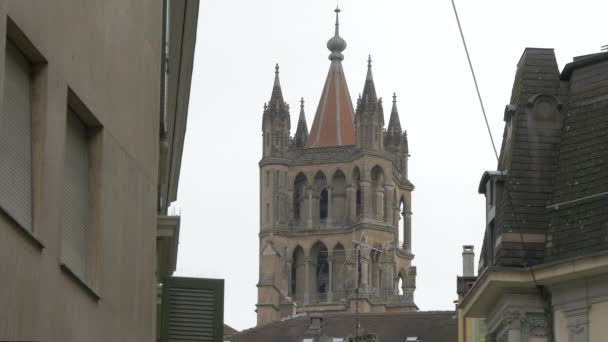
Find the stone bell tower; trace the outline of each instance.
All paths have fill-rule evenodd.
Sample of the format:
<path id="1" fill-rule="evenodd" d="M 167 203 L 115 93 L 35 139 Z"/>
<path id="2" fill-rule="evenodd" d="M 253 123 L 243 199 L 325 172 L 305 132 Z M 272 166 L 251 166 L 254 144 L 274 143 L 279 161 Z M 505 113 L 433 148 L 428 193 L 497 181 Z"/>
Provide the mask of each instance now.
<path id="1" fill-rule="evenodd" d="M 411 263 L 414 257 L 411 247 L 411 196 L 414 186 L 408 179 L 407 168 L 409 152 L 406 133 L 402 130 L 394 94 L 388 128 L 384 128 L 384 113 L 382 99 L 377 97 L 372 72 L 372 60 L 368 59 L 366 81 L 354 109 L 342 65 L 346 43 L 340 35 L 338 18 L 340 10 L 336 9 L 335 35 L 328 41 L 330 67 L 310 131 L 307 126 L 302 99 L 295 136 L 290 137 L 289 105 L 284 102 L 277 65 L 271 100 L 263 107 L 263 156 L 260 162 L 260 262 L 257 311 L 259 326 L 291 316 L 298 312 L 354 312 L 357 306 L 360 312 L 417 311 L 414 301 L 416 269 Z"/>

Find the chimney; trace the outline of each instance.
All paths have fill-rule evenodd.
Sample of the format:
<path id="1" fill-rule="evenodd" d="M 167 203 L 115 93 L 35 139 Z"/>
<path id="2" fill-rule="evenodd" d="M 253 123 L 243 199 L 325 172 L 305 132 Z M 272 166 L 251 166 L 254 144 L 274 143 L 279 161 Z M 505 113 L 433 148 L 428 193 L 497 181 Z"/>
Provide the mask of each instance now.
<path id="1" fill-rule="evenodd" d="M 313 314 L 310 318 L 310 325 L 308 331 L 308 333 L 317 334 L 321 332 L 322 328 L 322 324 L 323 320 L 322 316 L 317 314 Z"/>
<path id="2" fill-rule="evenodd" d="M 464 245 L 462 254 L 463 260 L 463 277 L 473 277 L 474 275 L 474 257 L 475 259 L 474 246 L 472 245 Z"/>

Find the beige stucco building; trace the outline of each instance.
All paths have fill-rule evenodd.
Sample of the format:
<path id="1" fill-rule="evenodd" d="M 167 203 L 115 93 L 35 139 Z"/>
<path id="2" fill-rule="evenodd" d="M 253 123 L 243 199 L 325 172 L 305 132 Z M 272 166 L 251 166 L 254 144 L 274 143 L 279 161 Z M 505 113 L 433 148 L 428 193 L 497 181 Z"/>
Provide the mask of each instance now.
<path id="1" fill-rule="evenodd" d="M 166 7 L 164 1 L 117 0 L 79 1 L 0 0 L 0 281 L 0 341 L 152 341 L 156 340 L 157 267 L 159 277 L 174 270 L 179 218 L 166 216 L 169 203 L 175 199 L 187 109 L 198 5 L 194 0 L 175 2 Z M 164 49 L 169 39 L 182 43 Z M 174 67 L 167 74 L 167 63 Z"/>
<path id="2" fill-rule="evenodd" d="M 385 130 L 383 103 L 375 91 L 370 57 L 364 89 L 354 108 L 352 103 L 341 61 L 347 43 L 339 36 L 338 13 L 337 9 L 335 36 L 328 41 L 330 67 L 313 123 L 309 132 L 304 114 L 304 101 L 300 105 L 300 114 L 295 135 L 290 134 L 289 104 L 284 103 L 277 64 L 271 99 L 263 108 L 263 156 L 260 162 L 260 266 L 257 310 L 259 326 L 304 312 L 363 312 L 417 311 L 414 299 L 416 268 L 412 266 L 411 231 L 411 193 L 414 188 L 407 175 L 408 149 L 406 133 L 402 131 L 394 95 L 389 123 Z"/>

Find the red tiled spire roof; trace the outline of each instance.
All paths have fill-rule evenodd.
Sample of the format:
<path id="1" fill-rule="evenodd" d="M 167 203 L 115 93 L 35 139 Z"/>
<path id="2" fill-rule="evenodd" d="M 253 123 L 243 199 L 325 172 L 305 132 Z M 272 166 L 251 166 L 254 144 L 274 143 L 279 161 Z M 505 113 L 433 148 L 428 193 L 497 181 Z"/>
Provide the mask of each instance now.
<path id="1" fill-rule="evenodd" d="M 344 145 L 355 145 L 354 111 L 344 74 L 341 62 L 343 59 L 342 51 L 346 48 L 346 43 L 339 35 L 339 29 L 338 14 L 340 10 L 336 8 L 336 25 L 335 36 L 328 41 L 327 46 L 331 53 L 329 57 L 331 64 L 315 116 L 310 132 L 306 147 L 322 147 Z"/>

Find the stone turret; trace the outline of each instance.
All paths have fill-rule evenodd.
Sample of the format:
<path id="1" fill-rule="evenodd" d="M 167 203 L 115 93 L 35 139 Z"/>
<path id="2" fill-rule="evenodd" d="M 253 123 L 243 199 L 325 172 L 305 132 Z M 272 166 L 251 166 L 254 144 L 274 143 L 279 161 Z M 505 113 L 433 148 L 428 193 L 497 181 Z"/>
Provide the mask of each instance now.
<path id="1" fill-rule="evenodd" d="M 264 140 L 263 145 L 263 157 L 280 157 L 284 155 L 289 143 L 290 122 L 289 105 L 283 99 L 282 91 L 279 79 L 279 67 L 277 63 L 275 67 L 275 78 L 270 101 L 264 105 L 263 122 L 262 126 Z"/>
<path id="2" fill-rule="evenodd" d="M 402 179 L 407 179 L 407 162 L 409 150 L 406 131 L 402 131 L 399 115 L 397 107 L 396 95 L 394 92 L 393 97 L 393 103 L 391 113 L 387 130 L 385 134 L 385 148 L 386 150 L 395 154 L 397 158 L 397 163 L 401 169 Z"/>
<path id="3" fill-rule="evenodd" d="M 389 120 L 389 124 L 386 132 L 385 143 L 385 147 L 391 146 L 395 147 L 402 144 L 402 138 L 403 134 L 400 122 L 396 101 L 396 94 L 393 94 L 393 102 L 390 119 Z"/>
<path id="4" fill-rule="evenodd" d="M 355 118 L 355 123 L 357 135 L 357 146 L 365 149 L 384 150 L 384 140 L 383 135 L 384 119 L 382 99 L 378 99 L 376 92 L 372 73 L 371 56 L 368 59 L 368 67 L 363 92 L 358 101 Z"/>
<path id="5" fill-rule="evenodd" d="M 301 99 L 300 112 L 296 132 L 293 141 L 293 146 L 297 148 L 302 148 L 306 145 L 308 138 L 309 134 L 305 116 L 304 109 L 304 98 Z"/>

